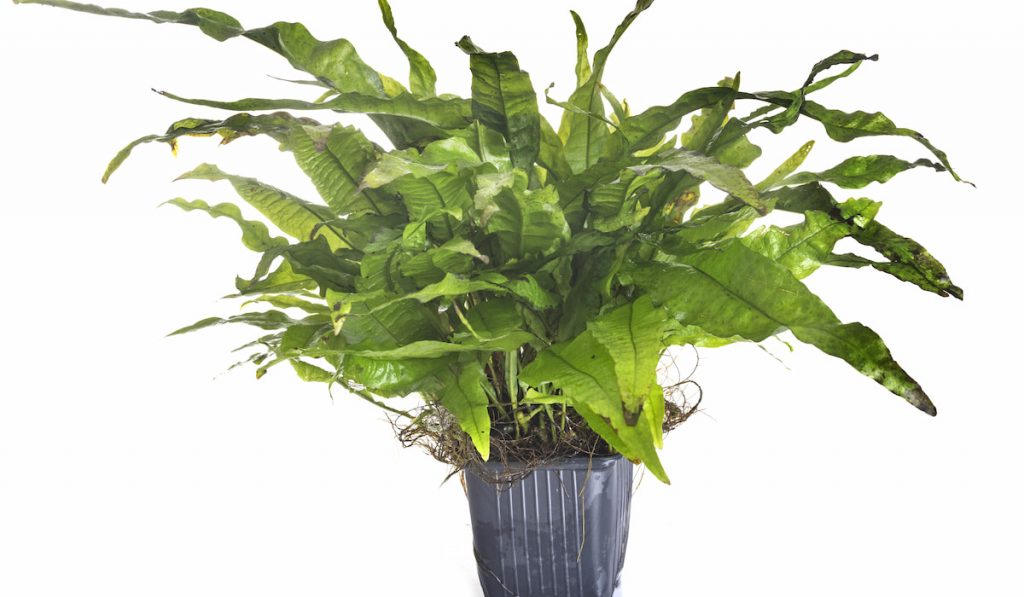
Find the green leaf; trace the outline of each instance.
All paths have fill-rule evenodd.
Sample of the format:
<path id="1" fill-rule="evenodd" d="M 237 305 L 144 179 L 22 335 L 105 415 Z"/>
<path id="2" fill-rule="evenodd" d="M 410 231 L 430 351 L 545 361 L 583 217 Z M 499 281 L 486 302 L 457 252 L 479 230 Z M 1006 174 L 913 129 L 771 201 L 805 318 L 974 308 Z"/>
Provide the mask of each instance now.
<path id="1" fill-rule="evenodd" d="M 158 11 L 150 13 L 136 13 L 119 9 L 109 9 L 62 0 L 25 0 L 21 3 L 43 4 L 96 14 L 148 20 L 159 23 L 178 23 L 198 26 L 203 32 L 220 41 L 239 36 L 243 36 L 264 46 L 285 58 L 295 68 L 313 75 L 319 83 L 336 91 L 336 98 L 323 103 L 335 103 L 335 109 L 367 113 L 397 147 L 401 148 L 420 145 L 443 136 L 437 127 L 446 128 L 432 120 L 440 114 L 430 114 L 434 108 L 444 112 L 443 102 L 423 106 L 415 103 L 415 98 L 390 79 L 381 75 L 362 60 L 351 43 L 344 39 L 321 41 L 313 37 L 305 27 L 298 23 L 279 22 L 263 28 L 245 30 L 232 16 L 200 7 L 182 12 Z M 468 101 L 457 99 L 448 103 L 457 110 L 463 106 L 468 117 Z M 470 123 L 468 119 L 450 128 L 459 128 Z M 294 109 L 313 109 L 295 105 Z M 251 105 L 262 105 L 257 99 Z"/>
<path id="2" fill-rule="evenodd" d="M 545 119 L 541 116 L 541 133 L 539 153 L 536 161 L 541 167 L 545 168 L 556 182 L 564 181 L 572 176 L 572 169 L 567 159 L 563 142 Z"/>
<path id="3" fill-rule="evenodd" d="M 812 85 L 818 74 L 834 66 L 844 64 L 859 64 L 865 60 L 877 60 L 877 55 L 872 56 L 851 52 L 847 50 L 842 50 L 815 64 L 804 84 L 798 92 L 792 94 L 793 100 L 787 108 L 781 113 L 767 118 L 755 124 L 754 126 L 765 126 L 777 134 L 787 127 L 795 123 L 799 116 L 804 103 L 808 88 Z"/>
<path id="4" fill-rule="evenodd" d="M 714 206 L 700 210 L 694 213 L 690 220 L 681 224 L 675 232 L 663 239 L 662 250 L 673 255 L 685 255 L 704 245 L 735 237 L 745 232 L 758 216 L 757 212 L 749 206 L 739 204 L 736 209 L 726 211 L 714 209 Z"/>
<path id="5" fill-rule="evenodd" d="M 684 171 L 698 178 L 706 181 L 717 188 L 726 192 L 748 204 L 762 214 L 767 213 L 768 208 L 753 185 L 739 168 L 723 164 L 713 157 L 684 149 L 680 149 L 666 155 L 653 163 L 630 168 L 635 172 L 642 174 L 656 168 L 673 172 Z"/>
<path id="6" fill-rule="evenodd" d="M 324 236 L 332 248 L 341 248 L 349 246 L 342 236 L 328 226 L 320 226 L 335 216 L 325 207 L 307 202 L 272 186 L 266 185 L 255 179 L 228 174 L 211 164 L 202 164 L 193 170 L 179 176 L 178 180 L 191 179 L 217 181 L 229 181 L 242 199 L 249 203 L 283 232 L 299 240 L 309 240 L 315 232 L 320 236 Z"/>
<path id="7" fill-rule="evenodd" d="M 84 4 L 62 0 L 15 0 L 15 4 L 37 4 L 63 8 L 81 12 L 134 19 L 148 20 L 157 23 L 173 23 L 197 26 L 202 32 L 219 41 L 223 41 L 244 34 L 245 31 L 237 20 L 227 14 L 204 8 L 194 8 L 182 12 L 162 11 L 156 11 L 148 13 L 140 13 L 114 8 L 110 9 L 88 4 Z"/>
<path id="8" fill-rule="evenodd" d="M 438 375 L 442 374 L 450 363 L 451 359 L 442 358 L 426 359 L 382 360 L 347 354 L 343 361 L 343 376 L 382 397 L 404 397 L 415 392 L 435 391 L 439 389 Z"/>
<path id="9" fill-rule="evenodd" d="M 574 11 L 570 9 L 570 14 L 574 22 L 576 38 L 576 65 L 575 69 L 576 77 L 576 84 L 577 88 L 583 85 L 590 77 L 592 73 L 588 53 L 588 47 L 589 43 L 587 31 L 581 17 Z"/>
<path id="10" fill-rule="evenodd" d="M 484 340 L 488 340 L 504 336 L 523 329 L 524 321 L 522 316 L 517 309 L 515 301 L 508 298 L 499 297 L 480 302 L 466 312 L 466 323 L 474 337 Z"/>
<path id="11" fill-rule="evenodd" d="M 853 237 L 860 243 L 873 248 L 891 261 L 887 263 L 872 263 L 873 268 L 889 274 L 901 280 L 913 283 L 923 289 L 945 297 L 950 295 L 963 301 L 963 290 L 952 282 L 944 266 L 937 260 L 921 245 L 912 239 L 899 235 L 877 221 L 873 221 L 854 233 Z"/>
<path id="12" fill-rule="evenodd" d="M 653 0 L 638 0 L 633 10 L 629 12 L 615 30 L 607 45 L 596 52 L 591 73 L 584 83 L 578 86 L 566 103 L 578 109 L 580 112 L 569 112 L 565 143 L 567 161 L 574 172 L 581 172 L 591 167 L 605 154 L 609 137 L 608 127 L 603 120 L 605 113 L 600 94 L 601 83 L 609 55 L 622 36 L 637 17 L 652 4 Z M 578 49 L 583 44 L 582 53 L 586 52 L 586 35 L 584 30 L 581 40 L 579 27 L 577 32 Z"/>
<path id="13" fill-rule="evenodd" d="M 449 298 L 476 292 L 505 292 L 504 287 L 500 285 L 508 280 L 500 274 L 492 273 L 484 274 L 475 278 L 466 278 L 448 273 L 441 281 L 427 286 L 415 292 L 403 295 L 384 304 L 391 305 L 404 301 L 413 300 L 424 303 L 440 298 Z"/>
<path id="14" fill-rule="evenodd" d="M 846 361 L 852 366 L 924 412 L 934 415 L 936 410 L 921 387 L 893 359 L 883 341 L 870 329 L 859 324 L 842 324 L 825 304 L 782 266 L 756 253 L 734 240 L 712 249 L 701 251 L 685 258 L 681 266 L 653 265 L 642 266 L 632 273 L 637 284 L 650 292 L 655 303 L 664 305 L 680 318 L 681 323 L 696 325 L 719 337 L 739 336 L 758 342 L 789 328 L 797 338 Z"/>
<path id="15" fill-rule="evenodd" d="M 803 223 L 782 228 L 772 226 L 755 231 L 743 238 L 743 244 L 762 255 L 785 266 L 798 279 L 802 279 L 817 270 L 820 265 L 828 260 L 837 242 L 851 233 L 851 226 L 843 221 L 838 221 L 823 212 L 808 211 Z"/>
<path id="16" fill-rule="evenodd" d="M 421 152 L 414 149 L 386 153 L 380 156 L 379 160 L 363 178 L 361 187 L 380 188 L 396 179 L 408 174 L 420 179 L 442 171 L 469 168 L 482 164 L 481 158 L 465 138 L 453 137 L 429 143 Z"/>
<path id="17" fill-rule="evenodd" d="M 759 147 L 750 142 L 747 136 L 748 128 L 739 119 L 731 118 L 726 123 L 721 132 L 712 142 L 707 153 L 717 159 L 722 163 L 739 168 L 745 168 L 751 164 L 761 155 L 762 151 Z"/>
<path id="18" fill-rule="evenodd" d="M 380 215 L 393 213 L 399 210 L 398 203 L 381 191 L 361 187 L 361 181 L 379 157 L 380 150 L 355 128 L 340 125 L 328 126 L 296 126 L 291 128 L 281 147 L 292 152 L 297 163 L 312 181 L 318 192 L 335 214 L 372 213 Z"/>
<path id="19" fill-rule="evenodd" d="M 564 217 L 557 204 L 557 200 L 552 187 L 547 187 L 543 190 L 519 195 L 508 189 L 502 191 L 493 199 L 496 209 L 487 221 L 485 228 L 488 233 L 495 236 L 505 260 L 519 260 L 531 255 L 545 252 L 557 243 L 567 237 L 568 231 Z"/>
<path id="20" fill-rule="evenodd" d="M 763 180 L 755 186 L 760 193 L 774 188 L 802 165 L 808 155 L 813 148 L 814 144 L 813 139 L 803 145 Z"/>
<path id="21" fill-rule="evenodd" d="M 384 216 L 380 216 L 375 213 L 365 213 L 360 215 L 352 215 L 342 218 L 336 218 L 321 224 L 317 231 L 321 228 L 328 226 L 334 231 L 343 236 L 352 247 L 359 250 L 367 249 L 373 243 L 382 238 L 390 238 L 390 235 L 397 235 L 399 230 L 407 223 L 405 213 L 395 213 Z"/>
<path id="22" fill-rule="evenodd" d="M 470 56 L 470 67 L 472 74 L 472 104 L 473 116 L 486 126 L 502 133 L 508 141 L 513 165 L 520 168 L 530 168 L 537 159 L 540 149 L 541 127 L 536 95 L 528 74 L 520 69 L 518 61 L 511 52 L 491 53 L 483 51 L 466 35 L 456 45 Z"/>
<path id="23" fill-rule="evenodd" d="M 188 326 L 176 330 L 167 335 L 171 336 L 183 334 L 214 326 L 233 323 L 242 323 L 250 325 L 266 330 L 284 329 L 299 322 L 280 311 L 267 311 L 263 312 L 245 313 L 225 318 L 215 317 L 206 318 Z"/>
<path id="24" fill-rule="evenodd" d="M 359 351 L 353 353 L 361 356 L 386 360 L 420 358 L 434 358 L 459 353 L 513 351 L 535 338 L 531 333 L 523 331 L 514 331 L 505 335 L 484 340 L 469 339 L 463 342 L 447 342 L 431 340 L 415 341 L 394 349 Z"/>
<path id="25" fill-rule="evenodd" d="M 385 25 L 396 43 L 407 57 L 410 67 L 410 88 L 413 94 L 421 96 L 432 96 L 436 94 L 436 74 L 428 60 L 410 46 L 398 36 L 391 8 L 387 0 L 378 0 L 379 5 Z"/>
<path id="26" fill-rule="evenodd" d="M 303 381 L 310 382 L 331 383 L 335 378 L 335 374 L 317 366 L 298 359 L 290 359 L 289 361 L 299 378 Z"/>
<path id="27" fill-rule="evenodd" d="M 655 441 L 648 424 L 628 424 L 624 415 L 624 405 L 619 394 L 619 382 L 616 376 L 615 363 L 607 350 L 588 330 L 570 341 L 556 344 L 538 353 L 536 359 L 520 372 L 520 379 L 535 388 L 545 383 L 550 383 L 560 389 L 574 409 L 581 414 L 593 429 L 614 448 L 631 460 L 641 460 L 661 481 L 668 482 L 655 447 Z"/>
<path id="28" fill-rule="evenodd" d="M 468 435 L 484 461 L 489 458 L 490 446 L 490 418 L 487 411 L 488 401 L 483 385 L 489 382 L 480 364 L 476 360 L 463 363 L 459 366 L 458 373 L 451 373 L 445 381 L 445 389 L 438 400 L 456 419 L 464 432 Z"/>
<path id="29" fill-rule="evenodd" d="M 734 78 L 727 78 L 719 83 L 719 87 L 730 89 L 733 93 L 724 95 L 713 104 L 701 109 L 700 114 L 691 117 L 691 128 L 681 136 L 680 140 L 683 147 L 692 151 L 701 152 L 706 152 L 715 135 L 725 124 L 727 116 L 733 105 L 740 82 L 739 72 Z"/>
<path id="30" fill-rule="evenodd" d="M 848 189 L 859 189 L 873 182 L 884 183 L 897 174 L 916 167 L 928 167 L 940 172 L 946 171 L 943 166 L 926 159 L 920 159 L 913 162 L 908 162 L 890 155 L 869 155 L 849 158 L 837 165 L 824 171 L 815 173 L 801 172 L 788 177 L 779 184 L 784 185 L 798 185 L 813 182 L 829 182 Z"/>
<path id="31" fill-rule="evenodd" d="M 454 129 L 467 127 L 473 121 L 469 102 L 460 98 L 417 98 L 407 92 L 393 97 L 379 97 L 352 92 L 342 92 L 328 100 L 318 103 L 301 100 L 287 99 L 248 98 L 234 101 L 221 101 L 182 97 L 166 91 L 156 91 L 163 96 L 184 103 L 240 112 L 274 110 L 333 110 L 339 112 L 398 116 L 443 129 Z M 437 129 L 437 135 L 444 135 Z"/>
<path id="32" fill-rule="evenodd" d="M 223 120 L 188 118 L 177 121 L 170 126 L 163 135 L 148 135 L 135 140 L 119 151 L 109 164 L 101 181 L 105 183 L 139 145 L 155 142 L 162 142 L 171 146 L 172 151 L 176 153 L 178 139 L 185 136 L 220 136 L 222 144 L 226 144 L 240 137 L 266 134 L 282 142 L 287 132 L 299 125 L 318 125 L 317 121 L 306 118 L 297 118 L 283 112 L 277 112 L 270 114 L 255 115 L 247 113 L 240 113 Z"/>
<path id="33" fill-rule="evenodd" d="M 803 112 L 823 125 L 829 137 L 837 141 L 846 142 L 860 137 L 877 136 L 901 136 L 910 137 L 931 151 L 938 159 L 944 168 L 949 171 L 955 180 L 972 184 L 960 178 L 952 168 L 945 153 L 936 147 L 920 133 L 911 129 L 896 126 L 890 119 L 880 112 L 871 113 L 860 111 L 850 113 L 829 109 L 814 102 L 808 101 L 804 103 Z"/>
<path id="34" fill-rule="evenodd" d="M 536 309 L 543 310 L 554 308 L 560 304 L 558 298 L 549 291 L 541 286 L 535 277 L 529 274 L 525 274 L 520 277 L 501 283 L 502 288 L 524 301 L 532 307 Z"/>
<path id="35" fill-rule="evenodd" d="M 398 194 L 405 205 L 411 222 L 424 221 L 429 222 L 431 234 L 443 242 L 454 237 L 460 219 L 452 215 L 466 213 L 472 206 L 473 202 L 468 190 L 466 178 L 445 172 L 439 172 L 432 175 L 418 178 L 410 175 L 399 177 L 387 185 L 388 190 Z"/>
<path id="36" fill-rule="evenodd" d="M 847 50 L 840 50 L 815 64 L 812 68 L 803 86 L 804 89 L 811 90 L 813 84 L 819 74 L 835 66 L 847 64 L 853 64 L 858 65 L 864 61 L 878 61 L 878 54 L 870 55 L 854 52 Z"/>
<path id="37" fill-rule="evenodd" d="M 263 295 L 248 300 L 242 304 L 242 309 L 251 304 L 262 303 L 268 303 L 273 306 L 281 309 L 292 308 L 297 308 L 312 314 L 328 314 L 328 309 L 324 304 L 312 302 L 300 296 L 290 295 Z"/>
<path id="38" fill-rule="evenodd" d="M 910 282 L 927 291 L 946 297 L 951 295 L 962 301 L 964 291 L 952 282 L 944 266 L 921 245 L 912 239 L 897 234 L 875 220 L 853 229 L 852 237 L 860 243 L 873 248 L 888 259 L 889 263 L 876 263 L 871 260 L 846 258 L 837 263 L 832 259 L 833 264 L 851 267 L 871 266 L 904 281 Z M 843 220 L 847 218 L 829 192 L 816 182 L 804 185 L 779 189 L 770 193 L 770 199 L 774 201 L 777 209 L 801 213 L 812 210 L 827 212 L 834 219 Z"/>
<path id="39" fill-rule="evenodd" d="M 719 337 L 709 333 L 698 326 L 694 325 L 675 325 L 665 339 L 666 343 L 670 345 L 691 345 L 696 347 L 709 348 L 716 348 L 728 345 L 733 343 L 746 341 L 746 339 L 739 336 L 732 336 L 727 338 Z"/>
<path id="40" fill-rule="evenodd" d="M 286 239 L 279 237 L 272 237 L 267 228 L 262 222 L 245 219 L 236 205 L 229 203 L 220 203 L 212 206 L 203 200 L 195 200 L 191 201 L 181 198 L 175 198 L 164 203 L 173 205 L 187 211 L 202 211 L 214 218 L 222 217 L 230 219 L 236 222 L 242 231 L 242 243 L 250 250 L 262 252 L 285 246 L 289 243 Z"/>
<path id="41" fill-rule="evenodd" d="M 283 262 L 273 272 L 269 272 L 270 258 L 264 263 L 260 265 L 265 265 L 266 270 L 260 271 L 251 279 L 236 277 L 235 284 L 238 294 L 233 296 L 245 296 L 264 293 L 284 293 L 315 289 L 317 283 L 305 276 L 295 273 L 288 261 Z M 277 257 L 276 250 L 271 257 Z"/>
<path id="42" fill-rule="evenodd" d="M 303 242 L 289 246 L 281 252 L 289 262 L 296 273 L 306 276 L 316 281 L 322 292 L 328 289 L 339 291 L 354 291 L 354 280 L 359 270 L 359 264 L 343 257 L 333 251 L 325 237 L 318 237 L 312 241 Z"/>
<path id="43" fill-rule="evenodd" d="M 710 107 L 723 102 L 730 102 L 735 95 L 735 90 L 727 87 L 708 87 L 686 92 L 671 104 L 664 106 L 655 106 L 628 118 L 622 124 L 619 131 L 629 151 L 635 151 L 653 146 L 661 141 L 664 135 L 678 127 L 683 116 L 698 110 Z"/>
<path id="44" fill-rule="evenodd" d="M 641 409 L 651 392 L 658 361 L 664 348 L 663 339 L 671 320 L 663 309 L 655 307 L 648 295 L 602 314 L 588 324 L 588 330 L 597 342 L 604 346 L 613 360 L 620 397 L 626 409 L 626 420 L 632 424 L 637 420 Z"/>

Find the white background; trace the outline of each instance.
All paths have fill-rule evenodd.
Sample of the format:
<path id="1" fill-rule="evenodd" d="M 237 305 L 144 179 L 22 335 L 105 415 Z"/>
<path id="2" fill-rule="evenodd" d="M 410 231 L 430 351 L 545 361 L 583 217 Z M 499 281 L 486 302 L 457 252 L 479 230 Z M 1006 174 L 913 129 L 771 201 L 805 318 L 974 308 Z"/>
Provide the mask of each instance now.
<path id="1" fill-rule="evenodd" d="M 282 369 L 257 382 L 249 369 L 215 378 L 233 361 L 227 350 L 254 336 L 247 328 L 166 339 L 165 332 L 210 314 L 229 314 L 234 305 L 216 300 L 256 264 L 232 224 L 155 205 L 173 196 L 231 200 L 228 185 L 170 179 L 204 160 L 314 198 L 296 165 L 268 139 L 244 139 L 221 149 L 210 139 L 187 139 L 175 161 L 164 146 L 142 147 L 106 187 L 98 182 L 106 162 L 125 142 L 185 116 L 223 114 L 174 103 L 149 92 L 151 86 L 197 98 L 310 97 L 310 91 L 265 76 L 297 76 L 279 57 L 243 39 L 218 44 L 195 30 L 4 3 L 0 5 L 2 238 L 0 377 L 0 596 L 478 595 L 465 502 L 458 481 L 441 484 L 447 467 L 397 444 L 383 414 L 351 396 L 328 397 L 322 385 L 301 385 Z M 704 411 L 669 438 L 663 455 L 673 486 L 646 479 L 637 493 L 622 595 L 1017 596 L 1024 594 L 1022 532 L 1020 341 L 1020 58 L 1019 19 L 990 2 L 788 2 L 675 3 L 662 0 L 638 20 L 612 56 L 605 81 L 639 109 L 741 70 L 745 90 L 796 88 L 814 62 L 841 48 L 880 53 L 882 59 L 820 94 L 819 101 L 843 109 L 882 109 L 899 124 L 923 131 L 979 189 L 922 170 L 856 192 L 886 202 L 879 220 L 918 239 L 946 264 L 968 300 L 941 299 L 874 271 L 822 270 L 808 282 L 846 319 L 863 321 L 883 335 L 902 364 L 928 389 L 941 414 L 931 420 L 834 359 L 801 345 L 766 344 L 784 365 L 751 344 L 704 352 L 696 376 L 705 391 Z M 399 30 L 438 69 L 440 90 L 469 95 L 467 59 L 452 43 L 467 32 L 485 49 L 514 49 L 539 90 L 554 80 L 554 97 L 565 98 L 573 81 L 574 39 L 568 8 L 577 7 L 590 27 L 593 50 L 601 46 L 632 2 L 495 2 L 394 0 Z M 406 66 L 370 1 L 268 3 L 210 0 L 252 28 L 278 20 L 304 21 L 319 38 L 349 37 L 373 66 L 404 80 Z M 909 139 L 861 139 L 845 145 L 831 143 L 815 123 L 803 123 L 778 136 L 758 133 L 766 155 L 750 169 L 756 180 L 807 139 L 820 141 L 806 166 L 821 170 L 855 153 L 927 154 Z M 135 10 L 186 9 L 192 1 L 121 2 Z"/>

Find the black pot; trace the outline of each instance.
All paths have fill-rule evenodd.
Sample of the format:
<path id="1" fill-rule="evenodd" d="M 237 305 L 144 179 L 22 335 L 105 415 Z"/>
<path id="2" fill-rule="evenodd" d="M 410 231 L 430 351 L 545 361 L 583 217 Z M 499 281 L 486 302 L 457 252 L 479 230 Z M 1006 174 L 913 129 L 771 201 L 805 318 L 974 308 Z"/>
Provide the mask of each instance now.
<path id="1" fill-rule="evenodd" d="M 511 485 L 492 485 L 471 469 L 465 476 L 479 577 L 486 597 L 612 597 L 623 567 L 629 522 L 633 475 L 633 464 L 621 456 L 572 458 L 542 467 Z M 488 463 L 485 467 L 492 473 L 503 470 L 498 464 Z"/>

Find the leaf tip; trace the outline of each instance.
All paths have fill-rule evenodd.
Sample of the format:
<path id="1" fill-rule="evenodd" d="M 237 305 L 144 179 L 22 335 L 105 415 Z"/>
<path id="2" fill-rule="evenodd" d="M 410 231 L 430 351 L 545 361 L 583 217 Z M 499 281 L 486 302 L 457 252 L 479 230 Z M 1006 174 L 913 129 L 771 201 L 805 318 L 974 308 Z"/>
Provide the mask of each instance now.
<path id="1" fill-rule="evenodd" d="M 921 411 L 933 417 L 937 415 L 937 409 L 930 399 L 920 387 L 915 387 L 907 392 L 905 399 Z"/>

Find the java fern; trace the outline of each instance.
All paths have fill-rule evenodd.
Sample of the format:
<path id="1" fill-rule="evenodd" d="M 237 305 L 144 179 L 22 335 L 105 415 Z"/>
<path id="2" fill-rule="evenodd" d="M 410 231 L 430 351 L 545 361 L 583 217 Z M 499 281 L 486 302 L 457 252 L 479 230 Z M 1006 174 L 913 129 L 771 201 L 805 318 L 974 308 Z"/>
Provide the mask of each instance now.
<path id="1" fill-rule="evenodd" d="M 277 237 L 264 222 L 245 219 L 236 204 L 177 198 L 170 204 L 237 222 L 245 246 L 261 255 L 254 275 L 236 280 L 236 297 L 266 308 L 206 319 L 174 333 L 240 322 L 267 332 L 251 344 L 258 376 L 287 362 L 302 380 L 337 384 L 392 411 L 385 399 L 418 393 L 428 406 L 448 410 L 485 460 L 489 454 L 491 428 L 513 426 L 516 433 L 558 433 L 570 408 L 614 449 L 668 481 L 658 455 L 666 404 L 655 374 L 659 357 L 670 345 L 717 346 L 741 341 L 759 342 L 788 330 L 798 339 L 842 360 L 927 414 L 937 411 L 921 387 L 895 360 L 878 334 L 860 323 L 844 323 L 800 281 L 822 266 L 869 267 L 944 297 L 963 298 L 941 264 L 922 246 L 877 221 L 878 203 L 866 198 L 838 199 L 831 189 L 858 189 L 919 166 L 947 173 L 960 182 L 945 154 L 918 132 L 898 126 L 882 113 L 832 110 L 810 99 L 813 93 L 846 77 L 874 56 L 842 50 L 816 63 L 801 86 L 792 91 L 742 92 L 739 75 L 680 95 L 674 102 L 634 113 L 601 82 L 609 56 L 626 29 L 654 0 L 640 0 L 591 61 L 584 24 L 576 13 L 576 89 L 563 101 L 545 97 L 564 111 L 557 130 L 539 113 L 536 89 L 512 52 L 487 52 L 466 36 L 455 44 L 469 57 L 471 98 L 437 93 L 432 65 L 398 35 L 388 0 L 378 0 L 385 26 L 410 63 L 408 87 L 370 67 L 347 40 L 319 41 L 302 24 L 281 22 L 249 30 L 228 14 L 205 8 L 139 13 L 60 0 L 15 0 L 97 14 L 193 26 L 218 41 L 244 37 L 277 53 L 324 91 L 317 99 L 249 99 L 217 101 L 162 94 L 180 102 L 234 112 L 224 119 L 184 118 L 160 134 L 139 138 L 117 154 L 104 175 L 104 182 L 138 145 L 157 141 L 174 146 L 182 136 L 214 136 L 224 144 L 245 136 L 271 136 L 312 180 L 322 201 L 304 199 L 246 176 L 203 164 L 180 178 L 225 182 L 283 235 Z M 802 145 L 766 178 L 754 184 L 743 172 L 762 152 L 748 137 L 760 127 L 779 133 L 802 118 L 816 121 L 838 143 L 869 136 L 909 136 L 932 156 L 911 161 L 888 155 L 855 156 L 818 173 L 799 170 L 813 143 Z M 354 128 L 303 116 L 310 113 L 366 113 L 394 147 L 380 147 Z M 878 260 L 834 252 L 837 242 L 847 237 L 878 252 Z M 750 227 L 775 209 L 803 217 L 793 226 Z M 724 201 L 697 207 L 704 183 L 726 193 Z M 756 108 L 744 117 L 732 113 L 739 102 Z M 823 77 L 832 66 L 846 69 Z"/>

